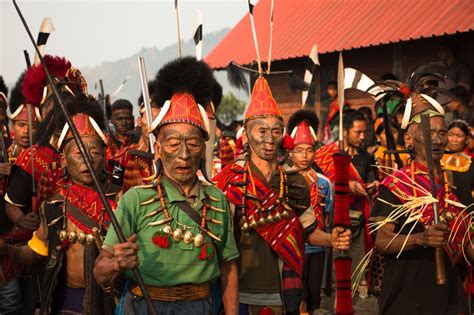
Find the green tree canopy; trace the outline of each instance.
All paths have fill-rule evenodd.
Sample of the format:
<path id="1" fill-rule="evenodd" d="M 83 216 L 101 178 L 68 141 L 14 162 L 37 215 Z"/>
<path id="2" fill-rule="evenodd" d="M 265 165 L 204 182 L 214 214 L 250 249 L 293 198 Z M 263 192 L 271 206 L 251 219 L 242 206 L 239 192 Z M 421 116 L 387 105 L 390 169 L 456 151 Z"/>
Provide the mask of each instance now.
<path id="1" fill-rule="evenodd" d="M 240 100 L 233 94 L 230 91 L 228 94 L 224 95 L 218 108 L 216 113 L 218 120 L 227 125 L 229 125 L 233 121 L 242 119 L 242 114 L 243 116 L 246 106 L 246 102 Z"/>

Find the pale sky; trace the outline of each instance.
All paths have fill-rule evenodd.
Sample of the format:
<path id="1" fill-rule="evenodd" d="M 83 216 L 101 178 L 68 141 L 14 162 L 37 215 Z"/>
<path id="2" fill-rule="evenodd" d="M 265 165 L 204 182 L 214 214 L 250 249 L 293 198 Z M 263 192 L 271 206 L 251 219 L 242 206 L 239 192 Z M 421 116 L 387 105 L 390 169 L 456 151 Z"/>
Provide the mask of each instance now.
<path id="1" fill-rule="evenodd" d="M 103 0 L 99 1 L 73 0 L 50 1 L 30 0 L 17 0 L 35 38 L 42 20 L 46 15 L 51 17 L 56 30 L 50 35 L 46 49 L 46 53 L 65 56 L 77 67 L 94 66 L 106 61 L 113 61 L 130 56 L 140 51 L 142 47 L 156 47 L 161 48 L 177 42 L 176 21 L 174 6 L 174 0 L 122 1 Z M 0 73 L 7 83 L 13 83 L 26 66 L 23 50 L 27 49 L 33 63 L 34 51 L 11 0 L 0 0 Z M 183 40 L 190 39 L 194 33 L 196 10 L 201 9 L 203 17 L 203 30 L 204 34 L 236 25 L 247 11 L 247 0 L 217 0 L 211 1 L 179 0 L 181 36 Z"/>

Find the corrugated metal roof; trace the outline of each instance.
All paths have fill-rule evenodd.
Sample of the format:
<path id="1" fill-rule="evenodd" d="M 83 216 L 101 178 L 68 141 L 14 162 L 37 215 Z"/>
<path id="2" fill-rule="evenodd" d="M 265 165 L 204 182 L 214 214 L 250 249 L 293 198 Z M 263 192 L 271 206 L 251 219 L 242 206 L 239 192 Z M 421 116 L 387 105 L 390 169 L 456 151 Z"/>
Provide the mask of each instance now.
<path id="1" fill-rule="evenodd" d="M 275 0 L 273 44 L 272 60 L 279 60 L 307 56 L 313 44 L 318 44 L 319 54 L 379 45 L 428 37 L 445 35 L 474 30 L 474 0 Z M 248 13 L 242 19 L 216 47 L 206 56 L 206 61 L 214 68 L 225 68 L 231 60 L 242 64 L 248 64 L 257 58 L 253 42 Z M 261 56 L 264 62 L 268 59 L 269 37 L 269 17 L 271 0 L 260 0 L 254 9 L 254 14 Z"/>

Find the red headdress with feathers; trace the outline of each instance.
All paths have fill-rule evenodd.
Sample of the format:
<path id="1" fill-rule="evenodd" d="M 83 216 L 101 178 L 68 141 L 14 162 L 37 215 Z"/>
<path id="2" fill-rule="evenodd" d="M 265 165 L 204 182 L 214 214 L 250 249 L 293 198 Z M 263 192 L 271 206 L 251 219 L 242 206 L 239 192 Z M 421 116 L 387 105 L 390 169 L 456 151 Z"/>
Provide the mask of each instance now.
<path id="1" fill-rule="evenodd" d="M 45 55 L 44 59 L 46 66 L 52 77 L 57 79 L 66 83 L 66 89 L 74 94 L 77 92 L 87 93 L 87 85 L 85 80 L 79 70 L 71 66 L 71 62 L 64 57 Z M 45 89 L 48 85 L 46 74 L 42 65 L 40 64 L 31 67 L 26 71 L 22 85 L 22 92 L 25 98 L 26 103 L 36 106 L 42 105 L 45 95 Z"/>

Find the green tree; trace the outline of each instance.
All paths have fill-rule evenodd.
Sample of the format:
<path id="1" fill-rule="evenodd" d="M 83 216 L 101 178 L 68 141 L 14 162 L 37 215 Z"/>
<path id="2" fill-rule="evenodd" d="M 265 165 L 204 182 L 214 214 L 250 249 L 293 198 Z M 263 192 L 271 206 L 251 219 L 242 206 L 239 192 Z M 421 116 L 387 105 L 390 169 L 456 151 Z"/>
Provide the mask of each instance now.
<path id="1" fill-rule="evenodd" d="M 246 102 L 240 100 L 233 94 L 230 92 L 223 96 L 220 104 L 217 110 L 217 116 L 220 121 L 225 124 L 228 125 L 233 121 L 241 118 L 245 110 L 246 106 Z"/>

